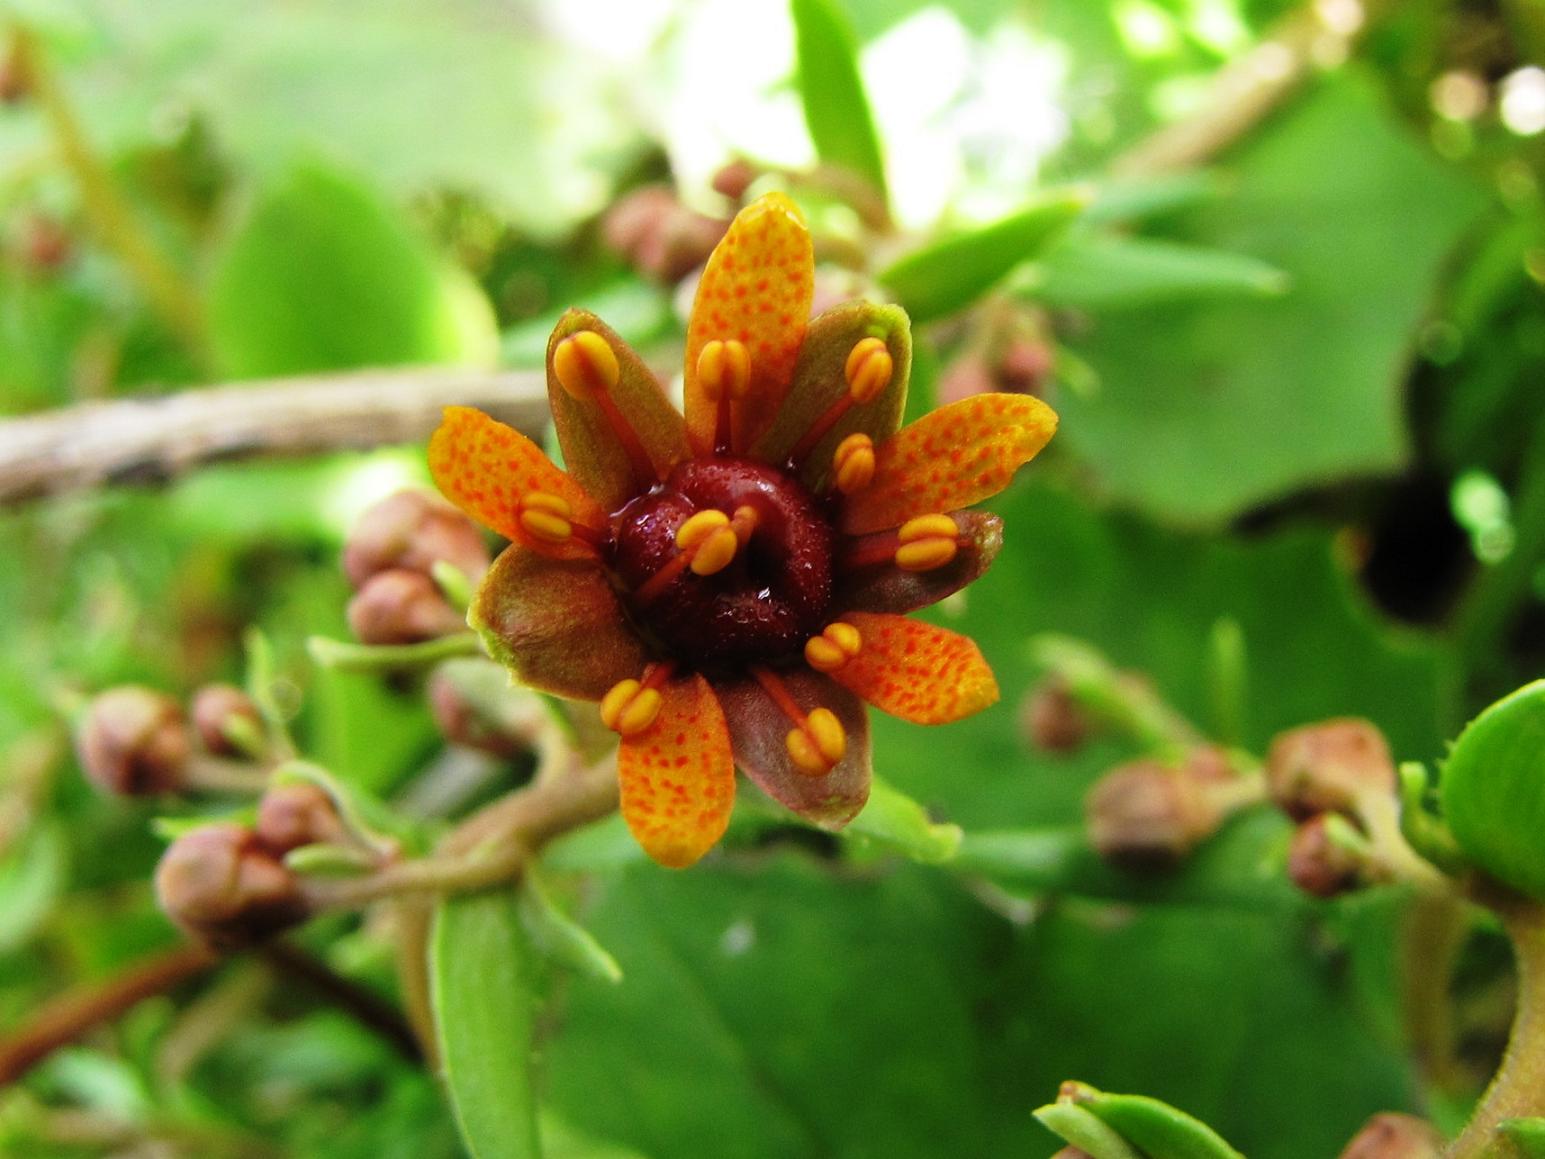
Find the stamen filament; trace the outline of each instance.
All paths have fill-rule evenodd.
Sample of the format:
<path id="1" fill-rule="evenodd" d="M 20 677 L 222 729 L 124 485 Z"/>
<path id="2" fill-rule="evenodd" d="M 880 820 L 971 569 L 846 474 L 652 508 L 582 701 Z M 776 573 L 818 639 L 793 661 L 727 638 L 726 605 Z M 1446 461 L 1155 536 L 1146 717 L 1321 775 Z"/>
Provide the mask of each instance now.
<path id="1" fill-rule="evenodd" d="M 593 402 L 602 412 L 627 457 L 640 490 L 646 490 L 665 477 L 655 467 L 631 423 L 610 395 L 620 380 L 620 366 L 616 353 L 604 337 L 594 330 L 580 330 L 562 340 L 553 351 L 552 363 L 553 373 L 566 393 L 578 402 Z"/>
<path id="2" fill-rule="evenodd" d="M 517 518 L 522 531 L 535 541 L 556 545 L 577 539 L 594 549 L 599 549 L 604 537 L 600 531 L 574 520 L 571 505 L 559 495 L 542 491 L 532 491 L 519 498 Z"/>
<path id="3" fill-rule="evenodd" d="M 797 771 L 810 776 L 828 775 L 846 753 L 846 735 L 841 723 L 830 709 L 819 706 L 806 714 L 797 704 L 781 678 L 773 670 L 761 665 L 752 665 L 750 672 L 778 708 L 795 726 L 787 735 L 785 742 L 787 751 Z"/>
<path id="4" fill-rule="evenodd" d="M 844 377 L 848 385 L 848 391 L 837 399 L 815 421 L 794 447 L 789 458 L 795 467 L 802 465 L 804 459 L 854 405 L 861 405 L 873 401 L 888 387 L 894 372 L 894 360 L 884 339 L 871 336 L 861 340 L 852 347 L 844 367 Z"/>
<path id="5" fill-rule="evenodd" d="M 714 508 L 694 513 L 677 531 L 678 553 L 634 592 L 635 599 L 644 603 L 652 601 L 689 567 L 698 575 L 705 576 L 715 574 L 727 567 L 755 530 L 759 517 L 754 507 L 743 505 L 737 508 L 732 519 Z"/>
<path id="6" fill-rule="evenodd" d="M 839 561 L 839 567 L 850 570 L 863 568 L 889 562 L 906 571 L 924 571 L 944 566 L 953 560 L 961 547 L 968 546 L 968 538 L 960 533 L 958 524 L 949 515 L 926 515 L 912 520 L 895 530 L 870 534 L 852 539 Z"/>

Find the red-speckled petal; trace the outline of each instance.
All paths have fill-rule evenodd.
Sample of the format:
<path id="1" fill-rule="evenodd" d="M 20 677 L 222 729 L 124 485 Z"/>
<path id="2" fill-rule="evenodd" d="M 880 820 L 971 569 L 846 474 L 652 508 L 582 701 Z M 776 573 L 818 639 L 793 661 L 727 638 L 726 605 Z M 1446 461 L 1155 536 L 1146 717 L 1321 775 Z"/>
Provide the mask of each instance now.
<path id="1" fill-rule="evenodd" d="M 735 791 L 734 766 L 726 720 L 713 690 L 704 678 L 696 674 L 667 682 L 660 690 L 663 702 L 656 722 L 643 732 L 622 741 L 618 758 L 621 810 L 631 832 L 642 847 L 657 863 L 670 868 L 683 868 L 699 860 L 722 837 L 730 817 Z"/>
<path id="2" fill-rule="evenodd" d="M 966 507 L 996 494 L 1009 484 L 1018 468 L 1041 451 L 1056 430 L 1057 416 L 1046 404 L 1030 396 L 991 393 L 972 397 L 934 411 L 904 429 L 877 450 L 875 476 L 869 486 L 849 498 L 842 517 L 842 529 L 852 535 L 898 527 L 913 517 Z"/>
<path id="3" fill-rule="evenodd" d="M 858 629 L 861 639 L 860 650 L 830 677 L 884 712 L 913 723 L 929 725 L 951 723 L 982 710 L 999 699 L 997 682 L 975 642 L 965 636 L 924 622 L 887 614 L 849 613 L 840 618 Z"/>
<path id="4" fill-rule="evenodd" d="M 509 669 L 516 680 L 533 688 L 574 699 L 599 700 L 617 681 L 638 676 L 648 661 L 642 644 L 627 622 L 617 596 L 596 559 L 555 560 L 514 543 L 500 555 L 478 588 L 467 622 L 479 632 L 490 655 Z"/>
<path id="5" fill-rule="evenodd" d="M 569 474 L 601 505 L 612 512 L 668 474 L 688 454 L 684 421 L 644 362 L 612 329 L 590 312 L 572 308 L 561 317 L 550 338 L 547 359 L 548 394 L 559 441 Z M 576 399 L 560 386 L 552 369 L 553 352 L 562 340 L 584 329 L 601 334 L 618 358 L 619 382 L 608 394 L 625 427 L 621 432 L 601 401 Z M 646 473 L 637 458 L 647 459 L 650 465 Z"/>
<path id="6" fill-rule="evenodd" d="M 503 536 L 550 557 L 561 559 L 594 558 L 594 549 L 575 538 L 556 544 L 534 540 L 524 532 L 518 521 L 519 497 L 537 491 L 553 494 L 567 501 L 577 522 L 595 528 L 605 527 L 605 514 L 575 481 L 554 465 L 534 442 L 514 429 L 474 409 L 463 407 L 447 407 L 441 424 L 430 440 L 428 455 L 430 470 L 442 493 L 471 517 Z"/>
<path id="7" fill-rule="evenodd" d="M 953 561 L 939 568 L 920 572 L 904 571 L 887 562 L 839 574 L 833 601 L 834 609 L 902 614 L 932 605 L 970 584 L 987 570 L 1002 545 L 1002 520 L 994 514 L 978 511 L 949 511 L 960 529 L 960 546 Z"/>
<path id="8" fill-rule="evenodd" d="M 743 445 L 749 445 L 777 412 L 789 388 L 807 324 L 813 292 L 813 247 L 800 211 L 787 196 L 770 192 L 740 211 L 709 260 L 699 283 L 688 326 L 685 366 L 685 403 L 688 438 L 699 455 L 713 452 L 718 406 L 704 397 L 697 381 L 697 361 L 703 348 L 709 341 L 737 339 L 749 350 L 752 374 L 749 395 L 739 408 Z"/>
<path id="9" fill-rule="evenodd" d="M 779 676 L 795 701 L 806 713 L 823 706 L 833 711 L 846 733 L 845 757 L 825 776 L 810 776 L 797 770 L 790 759 L 785 739 L 793 726 L 759 682 L 748 676 L 714 683 L 729 726 L 736 764 L 767 794 L 807 820 L 829 830 L 840 830 L 860 811 L 868 798 L 871 780 L 871 751 L 866 708 L 858 698 L 823 675 L 808 670 L 779 671 Z"/>
<path id="10" fill-rule="evenodd" d="M 810 490 L 820 489 L 831 470 L 833 451 L 842 440 L 855 433 L 867 434 L 878 447 L 895 435 L 904 410 L 911 364 L 910 322 L 902 308 L 861 301 L 837 306 L 812 319 L 803 343 L 790 390 L 780 411 L 751 451 L 766 462 L 782 463 L 823 415 L 850 391 L 843 370 L 855 344 L 868 337 L 884 339 L 893 361 L 892 380 L 878 396 L 868 402 L 851 406 L 822 438 L 804 456 L 799 478 Z"/>

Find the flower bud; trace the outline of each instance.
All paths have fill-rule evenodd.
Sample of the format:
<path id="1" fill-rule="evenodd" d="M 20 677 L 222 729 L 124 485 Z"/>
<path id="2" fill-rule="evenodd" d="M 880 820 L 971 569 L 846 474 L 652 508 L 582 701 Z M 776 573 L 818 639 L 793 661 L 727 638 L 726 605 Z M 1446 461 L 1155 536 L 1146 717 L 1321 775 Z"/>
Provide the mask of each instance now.
<path id="1" fill-rule="evenodd" d="M 27 69 L 27 62 L 17 37 L 13 32 L 10 44 L 0 56 L 0 104 L 13 105 L 20 103 L 31 94 L 32 84 Z"/>
<path id="2" fill-rule="evenodd" d="M 750 161 L 738 158 L 720 167 L 713 175 L 711 183 L 714 190 L 729 199 L 738 202 L 742 200 L 750 186 L 761 173 Z"/>
<path id="3" fill-rule="evenodd" d="M 16 255 L 21 265 L 35 275 L 45 275 L 55 272 L 69 261 L 74 251 L 73 238 L 63 224 L 56 219 L 43 213 L 33 213 L 23 218 L 14 237 Z"/>
<path id="4" fill-rule="evenodd" d="M 704 263 L 727 229 L 728 222 L 699 214 L 680 203 L 673 191 L 663 186 L 647 186 L 634 191 L 617 202 L 607 214 L 603 223 L 603 232 L 609 246 L 626 258 L 643 274 L 661 283 L 673 284 Z"/>
<path id="5" fill-rule="evenodd" d="M 174 699 L 154 690 L 138 686 L 124 686 L 99 694 L 91 703 L 77 733 L 76 744 L 79 761 L 88 778 L 105 792 L 130 796 L 151 795 L 176 791 L 181 785 L 191 749 L 191 740 L 182 709 Z"/>
<path id="6" fill-rule="evenodd" d="M 317 785 L 303 782 L 274 785 L 264 793 L 259 803 L 255 827 L 256 839 L 272 854 L 281 857 L 294 849 L 313 844 L 347 842 L 348 834 L 329 795 Z"/>
<path id="7" fill-rule="evenodd" d="M 347 619 L 356 637 L 365 644 L 384 645 L 414 643 L 457 633 L 465 629 L 464 617 L 445 600 L 434 581 L 421 572 L 397 569 L 377 573 L 368 579 L 347 606 Z"/>
<path id="8" fill-rule="evenodd" d="M 362 513 L 347 538 L 343 553 L 343 567 L 352 585 L 358 590 L 374 575 L 394 568 L 429 574 L 435 562 L 443 560 L 455 566 L 475 582 L 489 569 L 490 556 L 481 532 L 471 520 L 451 506 L 422 492 L 405 489 L 381 500 Z"/>
<path id="9" fill-rule="evenodd" d="M 155 873 L 156 894 L 165 913 L 189 934 L 219 948 L 237 948 L 259 941 L 303 920 L 307 913 L 296 878 L 273 853 L 263 847 L 252 830 L 234 823 L 216 823 L 191 830 L 175 840 L 164 853 Z"/>
<path id="10" fill-rule="evenodd" d="M 226 684 L 211 684 L 198 689 L 192 701 L 191 712 L 193 726 L 207 752 L 220 756 L 250 756 L 231 739 L 231 728 L 255 730 L 255 735 L 261 735 L 262 722 L 259 710 L 249 695 L 237 687 Z"/>
<path id="11" fill-rule="evenodd" d="M 1299 888 L 1315 897 L 1328 898 L 1350 891 L 1362 883 L 1364 860 L 1344 842 L 1338 842 L 1329 828 L 1338 821 L 1345 825 L 1350 824 L 1336 814 L 1319 814 L 1300 824 L 1295 831 L 1289 848 L 1287 868 L 1289 877 Z"/>
<path id="12" fill-rule="evenodd" d="M 1042 681 L 1033 687 L 1021 704 L 1020 719 L 1022 733 L 1033 747 L 1042 751 L 1056 753 L 1072 753 L 1082 747 L 1092 731 L 1092 723 L 1087 713 L 1071 693 L 1065 681 L 1053 676 Z"/>
<path id="13" fill-rule="evenodd" d="M 533 692 L 512 687 L 503 668 L 486 660 L 469 658 L 442 663 L 431 675 L 426 690 L 431 713 L 442 735 L 449 741 L 505 759 L 529 750 L 543 730 L 551 725 L 548 710 Z"/>
<path id="14" fill-rule="evenodd" d="M 1435 1128 L 1421 1119 L 1402 1113 L 1379 1113 L 1370 1119 L 1341 1153 L 1339 1159 L 1438 1159 L 1445 1141 Z"/>
<path id="15" fill-rule="evenodd" d="M 1020 337 L 1009 342 L 998 355 L 995 367 L 996 389 L 1003 392 L 1042 396 L 1055 364 L 1054 349 L 1043 340 Z"/>
<path id="16" fill-rule="evenodd" d="M 1394 794 L 1396 781 L 1395 769 L 1387 743 L 1377 728 L 1366 720 L 1348 718 L 1322 722 L 1281 733 L 1273 740 L 1266 763 L 1267 786 L 1274 802 L 1292 817 L 1302 820 L 1324 811 L 1351 812 L 1359 796 L 1367 793 Z"/>
<path id="17" fill-rule="evenodd" d="M 1225 811 L 1208 790 L 1212 777 L 1209 762 L 1201 764 L 1201 775 L 1164 765 L 1157 760 L 1147 759 L 1124 764 L 1106 774 L 1093 787 L 1085 799 L 1085 816 L 1090 842 L 1103 858 L 1123 868 L 1135 870 L 1160 870 L 1173 868 L 1221 824 Z"/>

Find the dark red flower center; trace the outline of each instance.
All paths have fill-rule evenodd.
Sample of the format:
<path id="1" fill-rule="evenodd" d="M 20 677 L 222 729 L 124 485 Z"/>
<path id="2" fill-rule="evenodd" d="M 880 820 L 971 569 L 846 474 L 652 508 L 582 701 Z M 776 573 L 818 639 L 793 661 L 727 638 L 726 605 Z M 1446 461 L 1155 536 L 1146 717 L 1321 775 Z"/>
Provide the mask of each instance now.
<path id="1" fill-rule="evenodd" d="M 822 631 L 831 598 L 834 534 L 831 523 L 805 488 L 787 474 L 760 463 L 734 457 L 683 462 L 662 485 L 630 502 L 612 517 L 607 561 L 625 596 L 636 625 L 663 655 L 696 668 L 777 661 L 798 653 L 808 638 Z M 663 584 L 656 578 L 684 553 L 677 536 L 690 517 L 712 509 L 732 518 L 748 508 L 755 516 L 749 533 L 724 569 L 703 576 L 676 562 L 678 573 Z"/>

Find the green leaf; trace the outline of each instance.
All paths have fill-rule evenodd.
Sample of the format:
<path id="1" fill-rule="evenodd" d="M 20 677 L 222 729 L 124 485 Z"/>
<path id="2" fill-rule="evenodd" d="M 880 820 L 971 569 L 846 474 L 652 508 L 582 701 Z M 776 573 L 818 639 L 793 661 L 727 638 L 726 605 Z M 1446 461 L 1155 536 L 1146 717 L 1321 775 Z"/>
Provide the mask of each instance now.
<path id="1" fill-rule="evenodd" d="M 1118 1132 L 1084 1107 L 1072 1103 L 1058 1102 L 1038 1108 L 1034 1113 L 1036 1119 L 1071 1145 L 1088 1154 L 1091 1159 L 1145 1159 Z"/>
<path id="2" fill-rule="evenodd" d="M 1171 241 L 1256 258 L 1289 277 L 1286 295 L 1150 303 L 1141 310 L 1102 308 L 1073 345 L 1097 375 L 1101 387 L 1090 395 L 1063 394 L 1059 443 L 1087 459 L 1118 499 L 1187 523 L 1214 523 L 1307 485 L 1399 467 L 1408 455 L 1402 398 L 1410 350 L 1448 253 L 1482 206 L 1481 193 L 1464 175 L 1436 161 L 1393 115 L 1377 85 L 1354 67 L 1328 75 L 1224 158 L 1235 179 L 1231 193 L 1179 215 L 1165 230 Z"/>
<path id="3" fill-rule="evenodd" d="M 65 887 L 68 868 L 68 845 L 58 823 L 43 820 L 29 829 L 24 838 L 14 843 L 0 862 L 0 912 L 6 916 L 0 924 L 0 954 L 12 952 L 26 945 L 52 911 Z"/>
<path id="4" fill-rule="evenodd" d="M 539 873 L 529 865 L 522 875 L 519 887 L 519 913 L 533 945 L 554 963 L 615 984 L 622 981 L 622 971 L 615 958 L 584 928 L 562 911 L 551 897 Z"/>
<path id="5" fill-rule="evenodd" d="M 1545 1159 L 1545 1118 L 1534 1117 L 1506 1120 L 1498 1126 L 1499 1133 L 1513 1144 L 1521 1159 Z"/>
<path id="6" fill-rule="evenodd" d="M 1545 830 L 1545 679 L 1525 686 L 1486 709 L 1462 731 L 1441 771 L 1440 788 L 1443 816 L 1464 856 L 1497 879 L 1536 898 L 1545 898 L 1545 851 L 1540 842 L 1540 833 Z"/>
<path id="7" fill-rule="evenodd" d="M 431 946 L 431 974 L 436 1033 L 446 1083 L 464 1142 L 474 1159 L 519 1159 L 541 1155 L 532 1072 L 534 1022 L 533 953 L 512 893 L 493 891 L 442 900 L 436 913 Z"/>
<path id="8" fill-rule="evenodd" d="M 496 356 L 497 338 L 490 306 L 460 273 L 450 275 L 428 247 L 373 190 L 353 179 L 311 163 L 294 170 L 286 180 L 263 193 L 218 259 L 211 286 L 210 333 L 220 372 L 237 378 L 378 366 L 426 363 L 489 364 Z"/>
<path id="9" fill-rule="evenodd" d="M 874 120 L 859 71 L 858 44 L 849 20 L 836 0 L 790 0 L 795 29 L 798 85 L 806 123 L 818 156 L 823 163 L 846 168 L 869 182 L 883 201 L 887 196 L 884 166 Z"/>
<path id="10" fill-rule="evenodd" d="M 1243 254 L 1150 238 L 1092 234 L 1066 240 L 1040 260 L 1023 287 L 1035 300 L 1052 305 L 1092 309 L 1147 306 L 1157 303 L 1196 299 L 1279 296 L 1288 291 L 1291 279 L 1279 269 Z"/>
<path id="11" fill-rule="evenodd" d="M 1072 1097 L 1076 1105 L 1089 1111 L 1115 1130 L 1122 1138 L 1135 1145 L 1147 1159 L 1244 1159 L 1241 1155 L 1208 1126 L 1192 1116 L 1156 1099 L 1146 1096 L 1109 1094 L 1081 1085 Z"/>
<path id="12" fill-rule="evenodd" d="M 916 325 L 962 309 L 999 282 L 1017 266 L 1040 255 L 1078 217 L 1091 198 L 1089 192 L 1080 188 L 1051 192 L 1013 214 L 977 229 L 950 236 L 907 254 L 878 275 L 878 280 L 907 310 Z"/>
<path id="13" fill-rule="evenodd" d="M 958 825 L 933 823 L 924 807 L 876 776 L 872 781 L 869 798 L 863 809 L 842 832 L 843 837 L 877 844 L 926 864 L 940 864 L 950 861 L 961 846 L 962 832 Z"/>

